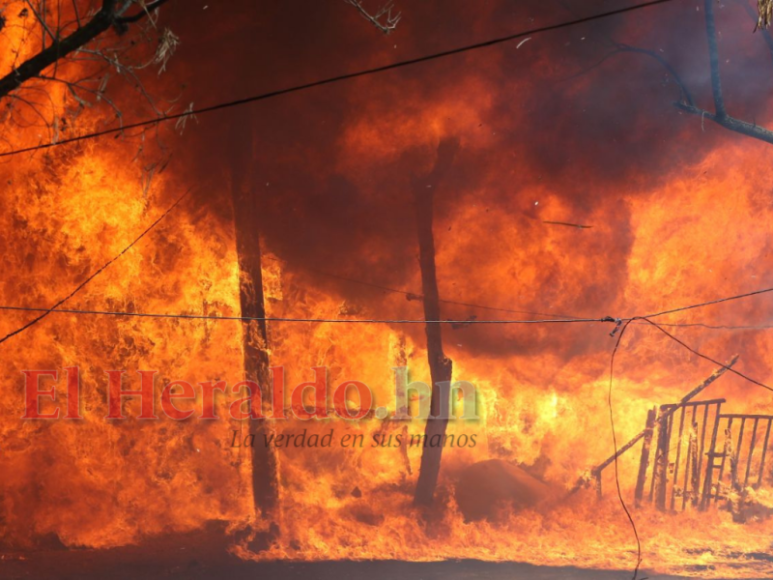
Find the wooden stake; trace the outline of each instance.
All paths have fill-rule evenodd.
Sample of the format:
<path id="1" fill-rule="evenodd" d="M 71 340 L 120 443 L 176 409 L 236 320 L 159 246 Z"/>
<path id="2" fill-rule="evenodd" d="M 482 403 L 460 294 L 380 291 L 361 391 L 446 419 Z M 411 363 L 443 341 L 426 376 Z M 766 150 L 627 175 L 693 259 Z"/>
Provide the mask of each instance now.
<path id="1" fill-rule="evenodd" d="M 261 318 L 266 317 L 261 262 L 261 251 L 259 231 L 259 196 L 253 184 L 252 134 L 249 123 L 236 123 L 230 140 L 235 144 L 231 152 L 232 181 L 231 188 L 240 278 L 240 304 L 242 317 Z M 270 434 L 271 428 L 266 420 L 249 420 L 249 430 L 255 441 L 252 451 L 252 491 L 257 515 L 276 524 L 274 520 L 278 503 L 278 464 L 275 450 L 264 443 L 264 435 Z M 264 417 L 272 401 L 267 345 L 268 341 L 266 320 L 255 320 L 243 324 L 244 370 L 246 379 L 257 381 L 260 385 Z"/>
<path id="2" fill-rule="evenodd" d="M 442 345 L 441 324 L 434 323 L 425 325 L 432 389 L 430 408 L 431 416 L 426 422 L 424 447 L 421 459 L 419 475 L 414 500 L 417 505 L 428 505 L 432 503 L 439 473 L 450 404 L 450 383 L 452 376 L 452 361 L 445 356 Z M 433 200 L 438 184 L 452 163 L 459 145 L 456 139 L 446 139 L 438 146 L 437 159 L 433 171 L 424 178 L 413 178 L 413 191 L 419 247 L 425 320 L 436 321 L 441 319 L 436 271 L 433 226 Z"/>

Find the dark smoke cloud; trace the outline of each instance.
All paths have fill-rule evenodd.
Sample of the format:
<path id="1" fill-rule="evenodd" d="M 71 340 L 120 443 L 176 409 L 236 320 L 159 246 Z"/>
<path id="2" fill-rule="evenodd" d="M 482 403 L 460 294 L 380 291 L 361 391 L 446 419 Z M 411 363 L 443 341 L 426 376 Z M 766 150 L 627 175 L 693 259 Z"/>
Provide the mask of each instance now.
<path id="1" fill-rule="evenodd" d="M 254 149 L 255 192 L 265 210 L 259 226 L 269 248 L 297 271 L 319 269 L 383 285 L 418 291 L 417 254 L 410 194 L 410 178 L 431 166 L 434 154 L 430 128 L 413 127 L 415 144 L 395 138 L 393 152 L 350 150 L 345 137 L 359 124 L 393 118 L 396 125 L 417 119 L 454 96 L 465 99 L 481 121 L 457 134 L 463 145 L 454 167 L 437 193 L 436 230 L 439 247 L 463 225 L 455 221 L 466 203 L 479 202 L 517 231 L 525 247 L 552 236 L 562 240 L 563 255 L 534 252 L 535 265 L 541 272 L 528 288 L 520 288 L 518 271 L 511 279 L 513 293 L 492 293 L 490 282 L 460 287 L 441 279 L 441 288 L 455 300 L 596 316 L 622 307 L 628 256 L 633 243 L 629 202 L 634 195 L 645 195 L 729 140 L 739 138 L 710 123 L 679 112 L 672 103 L 680 98 L 679 87 L 655 58 L 627 52 L 613 54 L 616 43 L 645 48 L 672 64 L 700 106 L 712 107 L 703 13 L 692 5 L 675 3 L 533 37 L 517 49 L 517 42 L 234 109 L 200 119 L 178 165 L 204 179 L 227 174 L 231 127 L 245 123 L 253 127 L 254 142 L 237 145 Z M 617 7 L 605 1 L 570 6 L 540 2 L 513 3 L 424 2 L 400 6 L 405 16 L 396 34 L 384 38 L 342 3 L 310 2 L 283 4 L 212 5 L 205 15 L 212 28 L 201 32 L 202 15 L 187 5 L 180 23 L 184 43 L 177 66 L 198 103 L 208 103 L 287 86 Z M 769 59 L 760 37 L 748 34 L 752 25 L 742 8 L 728 6 L 716 12 L 728 98 L 739 114 L 761 122 L 771 77 L 753 73 Z M 559 348 L 570 356 L 598 348 L 601 342 L 579 331 L 472 328 L 458 331 L 467 347 L 489 353 L 530 353 Z M 319 284 L 349 299 L 367 303 L 376 315 L 389 317 L 395 299 L 341 280 L 317 278 Z M 550 192 L 572 222 L 594 226 L 571 237 L 543 223 L 550 211 L 534 204 L 534 191 Z M 515 316 L 448 305 L 448 316 Z M 502 254 L 499 232 L 493 230 L 486 252 Z M 586 266 L 586 276 L 564 269 L 567 262 Z M 477 277 L 474 255 L 465 264 L 466 276 Z M 227 192 L 220 189 L 217 204 L 228 203 Z M 416 303 L 400 306 L 415 313 Z"/>

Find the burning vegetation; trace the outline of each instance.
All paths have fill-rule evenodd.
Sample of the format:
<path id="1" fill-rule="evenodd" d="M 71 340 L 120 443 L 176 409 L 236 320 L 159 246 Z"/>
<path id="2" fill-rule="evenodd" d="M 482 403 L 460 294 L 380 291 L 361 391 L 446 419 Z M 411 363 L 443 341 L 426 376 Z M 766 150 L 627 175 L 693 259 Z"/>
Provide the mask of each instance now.
<path id="1" fill-rule="evenodd" d="M 0 93 L 3 119 L 0 313 L 0 568 L 54 548 L 70 551 L 141 547 L 214 530 L 239 562 L 462 559 L 608 570 L 634 569 L 710 578 L 773 576 L 773 399 L 771 168 L 770 3 L 663 2 L 568 25 L 604 11 L 593 1 L 558 14 L 539 3 L 436 3 L 305 3 L 303 17 L 277 6 L 75 1 L 68 3 L 6 1 L 0 34 Z M 487 39 L 528 30 L 490 47 Z M 145 373 L 121 383 L 122 369 Z"/>

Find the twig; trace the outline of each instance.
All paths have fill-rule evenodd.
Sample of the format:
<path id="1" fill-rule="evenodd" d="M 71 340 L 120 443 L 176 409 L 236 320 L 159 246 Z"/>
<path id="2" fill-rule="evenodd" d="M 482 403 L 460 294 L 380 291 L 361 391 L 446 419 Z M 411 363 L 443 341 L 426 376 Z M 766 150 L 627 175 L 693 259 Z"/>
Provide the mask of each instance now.
<path id="1" fill-rule="evenodd" d="M 346 3 L 355 7 L 365 19 L 372 23 L 374 26 L 387 35 L 395 30 L 402 17 L 401 13 L 392 14 L 393 2 L 390 0 L 374 14 L 371 14 L 367 11 L 359 0 L 345 0 Z"/>

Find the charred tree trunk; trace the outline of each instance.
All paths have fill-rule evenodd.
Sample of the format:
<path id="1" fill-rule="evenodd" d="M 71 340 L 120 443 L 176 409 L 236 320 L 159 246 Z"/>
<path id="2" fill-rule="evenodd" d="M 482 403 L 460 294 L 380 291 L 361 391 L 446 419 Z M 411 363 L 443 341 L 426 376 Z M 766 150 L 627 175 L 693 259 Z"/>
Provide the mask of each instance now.
<path id="1" fill-rule="evenodd" d="M 450 404 L 450 383 L 452 375 L 452 361 L 443 353 L 441 323 L 429 322 L 425 326 L 428 356 L 432 384 L 430 412 L 425 429 L 425 438 L 414 502 L 418 505 L 430 505 L 433 499 L 439 473 Z M 419 248 L 425 320 L 440 321 L 439 296 L 437 282 L 433 228 L 433 204 L 436 188 L 452 162 L 458 148 L 458 140 L 445 140 L 440 144 L 434 169 L 427 177 L 413 179 L 413 191 Z"/>
<path id="2" fill-rule="evenodd" d="M 266 315 L 261 264 L 261 252 L 259 230 L 259 198 L 252 179 L 252 137 L 248 122 L 231 131 L 231 142 L 235 144 L 231 155 L 232 179 L 231 188 L 240 278 L 240 304 L 242 317 L 264 319 Z M 255 436 L 252 449 L 252 489 L 257 515 L 270 522 L 272 530 L 276 528 L 275 516 L 278 503 L 278 467 L 276 453 L 265 441 L 264 436 L 272 430 L 266 419 L 250 420 L 250 434 Z M 245 378 L 259 383 L 264 417 L 272 398 L 267 345 L 267 328 L 265 320 L 252 320 L 243 324 L 244 364 Z"/>

